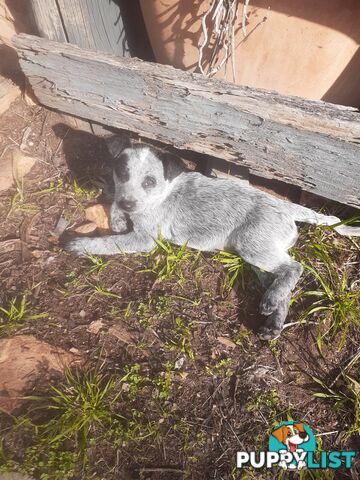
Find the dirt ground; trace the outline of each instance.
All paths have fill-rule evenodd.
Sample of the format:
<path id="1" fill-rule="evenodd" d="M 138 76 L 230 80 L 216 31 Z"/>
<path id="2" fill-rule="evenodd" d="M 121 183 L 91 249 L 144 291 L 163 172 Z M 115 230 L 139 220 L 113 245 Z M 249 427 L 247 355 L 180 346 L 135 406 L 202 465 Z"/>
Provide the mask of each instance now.
<path id="1" fill-rule="evenodd" d="M 67 236 L 84 221 L 85 208 L 99 202 L 108 202 L 109 160 L 103 143 L 92 135 L 70 129 L 59 114 L 18 101 L 0 119 L 0 154 L 3 158 L 19 147 L 38 160 L 24 181 L 0 193 L 0 306 L 8 312 L 11 304 L 23 312 L 12 316 L 0 310 L 0 340 L 19 335 L 31 335 L 55 348 L 61 348 L 78 358 L 82 366 L 67 370 L 64 376 L 47 368 L 23 394 L 27 396 L 12 413 L 0 413 L 0 472 L 25 472 L 37 479 L 145 479 L 150 480 L 204 479 L 341 478 L 357 479 L 360 474 L 360 461 L 356 460 L 351 470 L 343 468 L 337 471 L 307 471 L 290 475 L 282 471 L 236 470 L 236 452 L 266 450 L 271 429 L 281 421 L 289 419 L 306 422 L 316 435 L 319 449 L 326 451 L 359 450 L 359 294 L 359 244 L 353 240 L 342 238 L 329 229 L 303 227 L 294 255 L 310 265 L 295 292 L 287 327 L 279 338 L 270 342 L 259 341 L 255 330 L 262 320 L 258 312 L 261 290 L 251 270 L 245 266 L 231 289 L 225 266 L 211 254 L 199 254 L 191 250 L 166 252 L 160 248 L 151 255 L 122 255 L 102 259 L 73 257 L 64 250 L 59 242 L 60 218 L 67 222 Z M 326 205 L 327 211 L 338 215 L 339 206 Z"/>

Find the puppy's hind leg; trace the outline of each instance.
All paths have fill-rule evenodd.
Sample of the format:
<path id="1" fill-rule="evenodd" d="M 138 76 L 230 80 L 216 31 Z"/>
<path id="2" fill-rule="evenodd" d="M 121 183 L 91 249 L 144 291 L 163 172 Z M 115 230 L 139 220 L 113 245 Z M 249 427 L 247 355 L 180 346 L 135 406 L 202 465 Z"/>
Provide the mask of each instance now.
<path id="1" fill-rule="evenodd" d="M 285 322 L 288 313 L 291 297 L 291 292 L 285 299 L 279 302 L 277 307 L 267 318 L 265 322 L 261 327 L 259 331 L 259 337 L 263 340 L 269 340 L 279 335 Z M 266 292 L 275 280 L 275 276 L 271 273 L 263 271 L 258 268 L 253 266 L 252 268 L 255 272 L 258 277 L 261 284 Z"/>
<path id="2" fill-rule="evenodd" d="M 276 310 L 281 301 L 287 298 L 294 288 L 300 277 L 303 271 L 303 266 L 291 258 L 288 254 L 284 254 L 283 262 L 272 272 L 274 279 L 263 295 L 260 305 L 260 312 L 264 315 L 270 315 Z"/>
<path id="3" fill-rule="evenodd" d="M 289 309 L 290 302 L 291 296 L 291 292 L 284 300 L 280 301 L 276 309 L 266 319 L 265 323 L 260 327 L 259 332 L 259 337 L 263 340 L 270 340 L 278 336 L 281 332 L 287 316 Z"/>
<path id="4" fill-rule="evenodd" d="M 263 223 L 260 228 L 255 224 L 246 226 L 240 230 L 235 230 L 229 239 L 228 248 L 235 249 L 240 256 L 254 267 L 263 285 L 266 289 L 260 304 L 260 312 L 268 317 L 263 333 L 263 337 L 268 339 L 278 335 L 281 330 L 287 315 L 289 299 L 294 288 L 302 273 L 303 267 L 288 255 L 287 250 L 295 237 L 295 226 L 285 224 L 285 228 L 282 224 L 284 234 L 279 239 L 279 230 L 276 225 L 269 226 Z"/>

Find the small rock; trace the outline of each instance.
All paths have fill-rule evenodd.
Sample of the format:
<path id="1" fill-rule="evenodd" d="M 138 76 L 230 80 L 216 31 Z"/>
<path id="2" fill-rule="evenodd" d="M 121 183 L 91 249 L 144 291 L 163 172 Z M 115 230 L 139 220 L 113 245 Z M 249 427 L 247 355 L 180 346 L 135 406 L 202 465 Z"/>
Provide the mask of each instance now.
<path id="1" fill-rule="evenodd" d="M 97 320 L 91 323 L 90 324 L 87 329 L 87 332 L 94 334 L 98 334 L 103 327 L 105 326 L 102 320 Z"/>
<path id="2" fill-rule="evenodd" d="M 75 355 L 79 355 L 80 353 L 79 349 L 78 349 L 74 347 L 73 347 L 69 349 L 70 352 Z"/>
<path id="3" fill-rule="evenodd" d="M 43 253 L 43 251 L 39 250 L 33 250 L 31 253 L 31 254 L 33 257 L 38 259 L 42 257 Z"/>
<path id="4" fill-rule="evenodd" d="M 30 335 L 19 335 L 12 338 L 0 339 L 0 409 L 10 414 L 19 404 L 24 393 L 34 385 L 37 380 L 44 377 L 44 372 L 57 371 L 62 373 L 65 367 L 78 360 L 70 353 L 62 349 L 41 341 Z"/>
<path id="5" fill-rule="evenodd" d="M 175 362 L 174 367 L 176 369 L 181 369 L 184 363 L 185 359 L 186 358 L 182 357 L 180 358 Z"/>
<path id="6" fill-rule="evenodd" d="M 87 220 L 96 224 L 98 228 L 108 230 L 110 229 L 109 218 L 109 209 L 104 206 L 105 205 L 97 204 L 90 207 L 86 208 L 85 213 L 85 217 Z"/>
<path id="7" fill-rule="evenodd" d="M 85 318 L 86 316 L 86 312 L 83 310 L 82 309 L 79 313 L 79 315 L 81 318 Z"/>

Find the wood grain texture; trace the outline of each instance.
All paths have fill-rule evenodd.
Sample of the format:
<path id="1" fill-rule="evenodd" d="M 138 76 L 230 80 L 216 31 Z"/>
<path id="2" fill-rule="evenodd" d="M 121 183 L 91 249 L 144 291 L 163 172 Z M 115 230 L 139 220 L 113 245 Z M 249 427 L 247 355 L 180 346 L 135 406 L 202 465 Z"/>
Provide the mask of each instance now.
<path id="1" fill-rule="evenodd" d="M 180 149 L 204 153 L 247 167 L 252 174 L 267 178 L 274 178 L 300 187 L 309 192 L 353 206 L 360 207 L 360 131 L 359 114 L 355 109 L 279 95 L 275 93 L 247 88 L 185 72 L 167 66 L 87 51 L 71 45 L 61 44 L 25 35 L 18 35 L 14 40 L 22 68 L 27 76 L 39 101 L 46 106 L 107 125 L 138 133 L 144 137 L 157 140 Z"/>
<path id="2" fill-rule="evenodd" d="M 36 25 L 39 31 L 40 35 L 49 39 L 61 42 L 67 42 L 67 37 L 59 12 L 56 0 L 48 0 L 45 2 L 42 0 L 31 0 L 31 4 Z"/>
<path id="3" fill-rule="evenodd" d="M 104 52 L 113 53 L 120 56 L 129 56 L 129 47 L 127 42 L 122 18 L 119 5 L 113 1 L 105 0 L 57 0 L 58 5 L 66 32 L 68 41 L 81 47 Z"/>

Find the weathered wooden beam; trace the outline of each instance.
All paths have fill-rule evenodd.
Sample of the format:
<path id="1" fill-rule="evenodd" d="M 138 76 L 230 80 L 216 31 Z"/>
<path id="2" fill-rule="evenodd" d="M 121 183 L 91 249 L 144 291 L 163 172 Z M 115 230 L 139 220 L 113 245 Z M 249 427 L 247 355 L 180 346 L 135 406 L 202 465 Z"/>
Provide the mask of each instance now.
<path id="1" fill-rule="evenodd" d="M 143 137 L 157 140 L 184 150 L 190 150 L 211 155 L 247 167 L 252 174 L 267 178 L 274 178 L 301 187 L 305 190 L 356 207 L 360 207 L 360 116 L 355 109 L 279 95 L 273 92 L 251 89 L 177 70 L 172 67 L 83 50 L 72 45 L 57 43 L 31 36 L 19 35 L 13 40 L 18 52 L 21 66 L 28 78 L 39 101 L 46 106 L 107 125 L 139 133 Z"/>
<path id="2" fill-rule="evenodd" d="M 31 5 L 36 25 L 40 35 L 49 39 L 61 42 L 67 42 L 67 35 L 61 18 L 56 0 L 47 0 L 47 2 L 43 2 L 42 0 L 31 0 Z"/>

